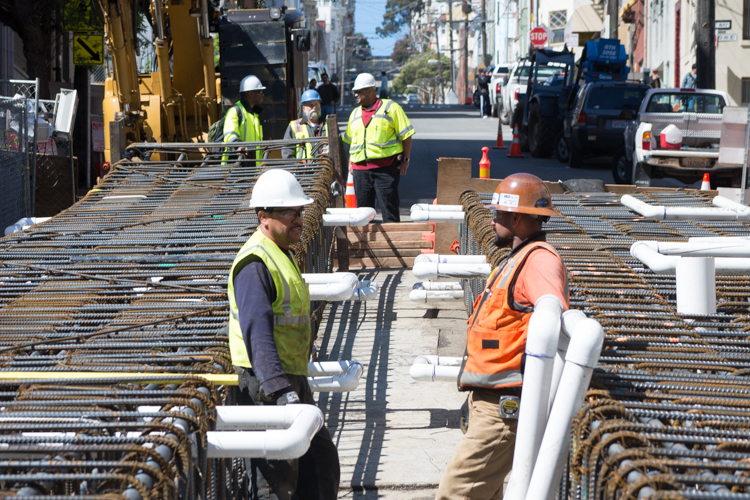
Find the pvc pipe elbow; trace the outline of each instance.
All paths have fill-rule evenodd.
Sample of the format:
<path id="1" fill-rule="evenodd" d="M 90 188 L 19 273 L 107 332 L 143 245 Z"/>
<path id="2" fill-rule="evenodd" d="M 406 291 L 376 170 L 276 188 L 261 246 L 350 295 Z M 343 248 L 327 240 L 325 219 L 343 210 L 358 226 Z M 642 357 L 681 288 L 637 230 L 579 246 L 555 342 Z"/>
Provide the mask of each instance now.
<path id="1" fill-rule="evenodd" d="M 663 255 L 658 252 L 658 243 L 654 241 L 639 241 L 632 244 L 630 250 L 630 255 L 650 268 L 653 272 L 663 274 L 674 274 L 679 257 L 667 256 Z"/>
<path id="2" fill-rule="evenodd" d="M 351 209 L 343 208 L 330 208 L 326 209 L 326 213 L 322 217 L 324 226 L 338 226 L 361 227 L 367 225 L 376 216 L 375 208 L 365 207 Z"/>
<path id="3" fill-rule="evenodd" d="M 349 273 L 330 273 L 334 275 L 330 279 L 339 281 L 330 282 L 326 282 L 327 277 L 318 275 L 307 275 L 303 277 L 307 283 L 313 282 L 309 285 L 310 296 L 311 300 L 341 301 L 350 299 L 359 283 L 356 275 Z M 320 283 L 315 283 L 315 281 L 323 281 Z"/>
<path id="4" fill-rule="evenodd" d="M 35 225 L 46 221 L 50 219 L 50 217 L 26 217 L 18 220 L 14 225 L 8 226 L 5 230 L 5 236 L 6 236 L 25 230 L 30 227 Z"/>
<path id="5" fill-rule="evenodd" d="M 357 286 L 353 292 L 349 300 L 355 300 L 364 301 L 372 299 L 377 298 L 379 291 L 379 286 L 376 281 L 368 280 L 364 280 L 359 282 Z"/>
<path id="6" fill-rule="evenodd" d="M 750 219 L 750 207 L 739 203 L 720 195 L 713 198 L 712 203 L 717 207 L 728 209 L 737 212 L 739 220 L 746 220 Z"/>
<path id="7" fill-rule="evenodd" d="M 620 200 L 620 203 L 646 218 L 657 218 L 661 219 L 664 213 L 663 210 L 643 202 L 630 195 L 623 195 Z"/>
<path id="8" fill-rule="evenodd" d="M 352 364 L 360 364 L 359 362 L 345 360 L 341 361 L 334 361 L 314 362 L 308 363 L 308 377 L 316 377 L 340 375 L 347 373 L 347 372 Z"/>
<path id="9" fill-rule="evenodd" d="M 333 393 L 348 392 L 354 390 L 358 387 L 359 381 L 363 373 L 363 367 L 360 362 L 353 361 L 348 367 L 346 373 L 342 375 L 336 375 L 328 377 L 308 377 L 308 381 L 311 388 L 312 392 L 335 392 Z"/>
<path id="10" fill-rule="evenodd" d="M 584 318 L 576 323 L 573 331 L 568 330 L 571 334 L 571 340 L 565 358 L 566 363 L 571 362 L 584 367 L 593 369 L 596 365 L 600 356 L 603 343 L 604 335 L 602 326 L 595 320 L 588 318 Z"/>

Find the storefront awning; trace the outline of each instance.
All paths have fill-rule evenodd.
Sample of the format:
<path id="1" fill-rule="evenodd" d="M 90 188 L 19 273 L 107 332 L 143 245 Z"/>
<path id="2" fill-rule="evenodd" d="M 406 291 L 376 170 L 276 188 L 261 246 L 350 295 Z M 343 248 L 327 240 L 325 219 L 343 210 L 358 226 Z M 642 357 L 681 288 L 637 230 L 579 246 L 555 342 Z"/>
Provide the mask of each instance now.
<path id="1" fill-rule="evenodd" d="M 603 29 L 603 22 L 596 11 L 594 9 L 592 5 L 588 4 L 576 9 L 573 15 L 571 23 L 571 32 L 574 33 L 599 32 Z"/>

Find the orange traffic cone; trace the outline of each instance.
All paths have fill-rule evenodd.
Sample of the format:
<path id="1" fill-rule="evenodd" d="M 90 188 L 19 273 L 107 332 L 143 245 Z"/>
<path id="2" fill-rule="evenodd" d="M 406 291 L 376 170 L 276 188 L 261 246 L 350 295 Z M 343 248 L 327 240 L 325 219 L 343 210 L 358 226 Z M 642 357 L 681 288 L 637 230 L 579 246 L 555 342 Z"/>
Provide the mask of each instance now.
<path id="1" fill-rule="evenodd" d="M 510 150 L 510 152 L 506 157 L 513 158 L 524 158 L 524 155 L 522 154 L 520 142 L 518 128 L 518 124 L 514 128 L 513 138 Z"/>
<path id="2" fill-rule="evenodd" d="M 496 149 L 507 149 L 507 148 L 504 144 L 502 132 L 502 123 L 501 118 L 498 118 L 498 130 L 497 134 L 496 145 L 491 148 Z"/>
<path id="3" fill-rule="evenodd" d="M 357 203 L 356 198 L 353 181 L 353 177 L 352 172 L 349 172 L 347 180 L 346 188 L 345 193 L 345 202 L 346 208 L 357 208 Z"/>
<path id="4" fill-rule="evenodd" d="M 711 190 L 710 183 L 709 175 L 708 173 L 704 173 L 704 174 L 700 190 Z"/>

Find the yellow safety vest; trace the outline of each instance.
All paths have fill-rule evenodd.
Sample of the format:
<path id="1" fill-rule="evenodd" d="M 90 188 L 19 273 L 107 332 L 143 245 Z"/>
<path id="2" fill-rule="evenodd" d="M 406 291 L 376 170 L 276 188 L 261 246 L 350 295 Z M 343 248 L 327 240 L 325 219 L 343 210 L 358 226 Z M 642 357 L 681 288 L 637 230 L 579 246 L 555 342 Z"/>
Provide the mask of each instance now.
<path id="1" fill-rule="evenodd" d="M 414 130 L 402 108 L 396 103 L 391 100 L 383 99 L 379 108 L 365 128 L 362 118 L 362 109 L 360 105 L 353 110 L 350 116 L 347 128 L 343 136 L 343 141 L 350 145 L 351 162 L 357 163 L 372 159 L 386 158 L 403 152 L 402 142 L 414 134 Z"/>
<path id="2" fill-rule="evenodd" d="M 263 131 L 257 114 L 247 111 L 243 103 L 239 101 L 236 106 L 232 106 L 226 113 L 223 131 L 224 142 L 258 142 L 263 140 Z M 262 152 L 259 148 L 256 152 L 256 159 L 262 159 Z M 242 113 L 242 119 L 240 119 L 238 108 Z"/>
<path id="3" fill-rule="evenodd" d="M 228 282 L 228 293 L 230 312 L 228 332 L 231 357 L 233 365 L 246 368 L 252 367 L 239 321 L 239 313 L 235 297 L 233 283 L 236 270 L 253 261 L 262 261 L 271 274 L 276 290 L 276 298 L 272 305 L 274 316 L 274 339 L 282 367 L 285 373 L 295 375 L 307 375 L 311 336 L 310 317 L 310 297 L 307 284 L 304 282 L 297 264 L 292 260 L 272 241 L 258 229 L 241 248 L 232 265 Z"/>
<path id="4" fill-rule="evenodd" d="M 303 139 L 313 137 L 312 128 L 308 122 L 303 123 L 301 118 L 296 120 L 291 121 L 289 125 L 293 131 L 295 139 Z M 296 158 L 300 159 L 305 158 L 312 158 L 312 143 L 306 143 L 304 151 L 297 145 L 296 152 Z M 324 121 L 320 137 L 327 137 L 327 124 Z"/>

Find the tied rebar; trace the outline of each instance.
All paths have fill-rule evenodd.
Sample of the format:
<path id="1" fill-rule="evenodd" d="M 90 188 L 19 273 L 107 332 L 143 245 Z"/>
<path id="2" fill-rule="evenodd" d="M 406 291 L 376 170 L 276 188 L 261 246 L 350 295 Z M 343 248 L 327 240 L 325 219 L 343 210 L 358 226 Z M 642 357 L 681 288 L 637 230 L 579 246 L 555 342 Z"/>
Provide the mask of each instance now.
<path id="1" fill-rule="evenodd" d="M 585 403 L 571 425 L 571 448 L 557 497 L 592 500 L 683 499 L 750 499 L 750 280 L 743 276 L 716 276 L 717 314 L 708 315 L 677 314 L 675 276 L 656 274 L 630 255 L 630 247 L 636 240 L 685 241 L 690 237 L 748 236 L 749 225 L 738 221 L 704 222 L 647 220 L 620 204 L 618 195 L 611 193 L 565 193 L 551 197 L 559 214 L 544 225 L 547 241 L 556 248 L 567 268 L 571 308 L 579 309 L 605 327 L 605 343 Z M 460 195 L 467 221 L 461 225 L 461 254 L 486 256 L 493 267 L 502 266 L 509 251 L 495 247 L 490 211 L 484 208 L 492 195 L 467 191 Z M 710 198 L 698 191 L 639 192 L 632 195 L 648 203 L 667 206 L 712 206 Z M 470 315 L 475 300 L 484 290 L 485 280 L 467 280 L 464 287 L 466 308 Z"/>
<path id="2" fill-rule="evenodd" d="M 0 490 L 3 496 L 151 499 L 246 499 L 244 460 L 208 458 L 206 450 L 207 433 L 214 428 L 216 406 L 234 404 L 237 396 L 230 386 L 217 386 L 197 374 L 234 374 L 227 338 L 228 304 L 227 285 L 229 271 L 237 252 L 259 226 L 255 209 L 248 208 L 252 188 L 260 174 L 273 167 L 291 171 L 314 202 L 305 208 L 301 241 L 289 250 L 304 273 L 329 272 L 332 268 L 333 228 L 323 227 L 322 216 L 331 204 L 334 167 L 330 158 L 320 154 L 326 142 L 314 139 L 314 159 L 269 159 L 276 151 L 299 142 L 212 144 L 133 144 L 127 151 L 128 158 L 116 163 L 109 174 L 78 203 L 46 222 L 0 240 L 0 393 Z M 322 304 L 315 302 L 311 306 L 313 332 L 321 320 Z M 95 378 L 70 380 L 68 372 L 96 372 Z M 24 372 L 35 372 L 34 378 L 24 379 Z M 258 159 L 255 152 L 262 151 L 265 158 Z M 38 372 L 50 373 L 41 380 Z"/>

